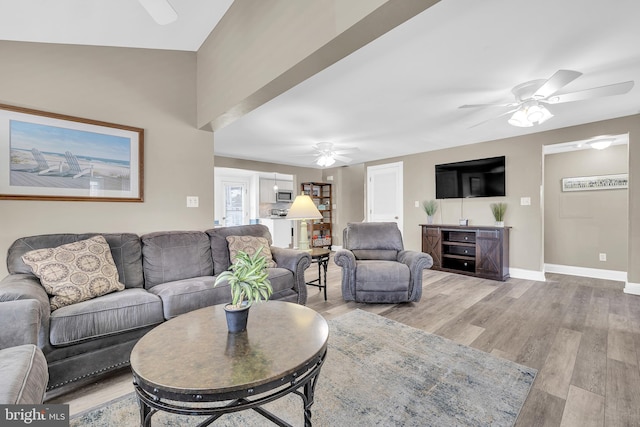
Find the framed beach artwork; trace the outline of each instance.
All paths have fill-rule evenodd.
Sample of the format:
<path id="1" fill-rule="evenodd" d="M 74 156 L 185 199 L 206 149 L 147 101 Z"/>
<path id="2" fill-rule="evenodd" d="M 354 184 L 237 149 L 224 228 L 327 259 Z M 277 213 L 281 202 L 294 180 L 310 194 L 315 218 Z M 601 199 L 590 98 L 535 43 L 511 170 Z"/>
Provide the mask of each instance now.
<path id="1" fill-rule="evenodd" d="M 143 153 L 144 129 L 0 104 L 0 183 L 0 199 L 31 200 L 143 202 Z"/>

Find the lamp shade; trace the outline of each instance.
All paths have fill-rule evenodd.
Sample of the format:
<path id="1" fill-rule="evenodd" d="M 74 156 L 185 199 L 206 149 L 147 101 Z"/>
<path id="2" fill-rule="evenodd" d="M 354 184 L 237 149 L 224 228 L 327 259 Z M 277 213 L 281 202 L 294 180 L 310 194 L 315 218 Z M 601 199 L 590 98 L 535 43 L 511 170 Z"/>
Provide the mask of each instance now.
<path id="1" fill-rule="evenodd" d="M 286 218 L 289 219 L 319 219 L 323 218 L 322 214 L 319 211 L 311 198 L 307 195 L 301 194 L 296 197 L 292 205 L 289 209 Z"/>

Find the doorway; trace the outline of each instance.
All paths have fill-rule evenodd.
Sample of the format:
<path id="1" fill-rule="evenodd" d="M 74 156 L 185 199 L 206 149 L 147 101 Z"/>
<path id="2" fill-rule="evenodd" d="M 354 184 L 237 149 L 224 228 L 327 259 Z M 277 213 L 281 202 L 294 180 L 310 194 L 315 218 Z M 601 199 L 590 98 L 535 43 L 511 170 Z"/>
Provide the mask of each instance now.
<path id="1" fill-rule="evenodd" d="M 628 268 L 628 192 L 626 188 L 611 187 L 595 188 L 590 184 L 571 187 L 571 182 L 583 182 L 597 183 L 601 180 L 628 174 L 628 134 L 609 137 L 615 141 L 607 148 L 599 150 L 593 148 L 588 144 L 591 140 L 548 145 L 543 147 L 544 164 L 543 183 L 543 263 L 546 272 L 625 281 Z M 567 187 L 563 188 L 563 180 L 567 181 Z"/>
<path id="2" fill-rule="evenodd" d="M 223 185 L 223 204 L 224 208 L 223 221 L 223 226 L 236 226 L 246 224 L 249 216 L 246 208 L 247 192 L 247 187 L 245 183 L 241 182 L 229 182 L 227 181 L 222 183 Z"/>
<path id="3" fill-rule="evenodd" d="M 403 162 L 396 162 L 382 165 L 371 166 L 367 168 L 367 222 L 396 222 L 401 232 L 403 231 Z"/>

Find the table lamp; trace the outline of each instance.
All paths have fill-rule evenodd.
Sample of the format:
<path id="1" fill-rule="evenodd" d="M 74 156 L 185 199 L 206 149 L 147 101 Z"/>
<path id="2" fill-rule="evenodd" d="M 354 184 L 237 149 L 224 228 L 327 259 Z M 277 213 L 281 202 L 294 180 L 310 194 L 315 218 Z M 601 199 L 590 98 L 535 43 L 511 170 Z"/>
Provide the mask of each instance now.
<path id="1" fill-rule="evenodd" d="M 323 218 L 322 214 L 319 211 L 311 198 L 308 195 L 303 194 L 296 196 L 296 197 L 286 216 L 286 219 L 301 220 L 300 228 L 299 249 L 302 250 L 309 250 L 309 243 L 307 231 L 307 220 L 314 219 L 319 219 Z"/>

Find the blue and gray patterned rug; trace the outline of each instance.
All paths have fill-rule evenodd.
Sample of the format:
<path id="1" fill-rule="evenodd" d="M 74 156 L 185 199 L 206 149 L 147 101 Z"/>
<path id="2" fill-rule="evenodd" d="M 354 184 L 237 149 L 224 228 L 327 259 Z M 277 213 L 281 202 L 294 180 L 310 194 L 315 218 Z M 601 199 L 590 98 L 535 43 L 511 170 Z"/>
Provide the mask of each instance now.
<path id="1" fill-rule="evenodd" d="M 314 404 L 311 409 L 313 426 L 509 426 L 514 424 L 536 376 L 535 370 L 399 323 L 361 310 L 356 310 L 330 321 L 330 333 L 328 354 L 317 385 Z M 105 405 L 78 415 L 71 420 L 71 427 L 99 426 L 103 427 L 140 425 L 137 401 L 132 393 Z M 298 396 L 286 396 L 264 406 L 294 426 L 303 425 L 302 402 Z M 241 413 L 224 415 L 213 425 L 234 426 L 264 426 L 270 423 L 252 410 Z M 156 413 L 152 420 L 152 426 L 195 426 L 205 418 Z"/>

